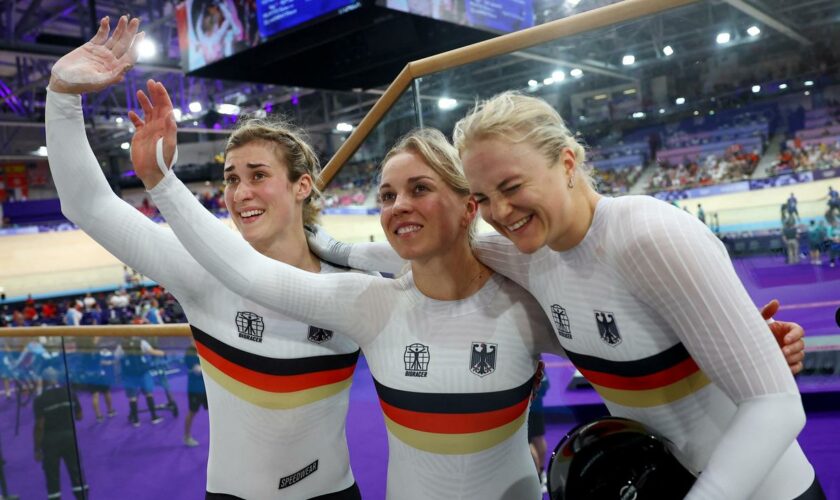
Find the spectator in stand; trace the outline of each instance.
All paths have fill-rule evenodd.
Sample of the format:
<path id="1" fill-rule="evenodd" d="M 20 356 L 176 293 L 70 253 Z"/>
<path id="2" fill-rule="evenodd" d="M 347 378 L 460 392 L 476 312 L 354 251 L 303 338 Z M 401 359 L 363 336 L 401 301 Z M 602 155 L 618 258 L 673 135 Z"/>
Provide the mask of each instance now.
<path id="1" fill-rule="evenodd" d="M 83 299 L 82 301 L 84 306 L 85 310 L 89 310 L 90 309 L 95 305 L 96 301 L 94 297 L 93 297 L 91 293 L 87 293 Z"/>
<path id="2" fill-rule="evenodd" d="M 54 324 L 56 320 L 57 316 L 57 308 L 52 300 L 48 300 L 42 307 L 41 316 L 44 323 L 50 324 Z"/>
<path id="3" fill-rule="evenodd" d="M 24 320 L 29 326 L 33 326 L 37 325 L 39 317 L 34 300 L 32 300 L 30 295 L 30 299 L 26 301 L 23 311 Z"/>
<path id="4" fill-rule="evenodd" d="M 702 207 L 702 205 L 698 203 L 697 208 L 697 216 L 699 220 L 705 224 L 706 224 L 706 219 L 705 212 Z"/>
<path id="5" fill-rule="evenodd" d="M 795 219 L 792 215 L 788 215 L 787 219 L 784 222 L 782 233 L 783 239 L 786 245 L 787 251 L 787 264 L 797 264 L 799 261 L 799 251 L 798 230 Z"/>
<path id="6" fill-rule="evenodd" d="M 65 312 L 64 321 L 65 325 L 72 326 L 79 326 L 81 323 L 83 315 L 82 311 L 83 309 L 83 305 L 81 301 L 76 300 L 72 305 L 68 302 L 68 308 L 66 314 Z"/>
<path id="7" fill-rule="evenodd" d="M 160 312 L 159 303 L 157 299 L 153 298 L 148 301 L 148 307 L 144 315 L 143 315 L 149 324 L 163 324 L 164 322 Z"/>

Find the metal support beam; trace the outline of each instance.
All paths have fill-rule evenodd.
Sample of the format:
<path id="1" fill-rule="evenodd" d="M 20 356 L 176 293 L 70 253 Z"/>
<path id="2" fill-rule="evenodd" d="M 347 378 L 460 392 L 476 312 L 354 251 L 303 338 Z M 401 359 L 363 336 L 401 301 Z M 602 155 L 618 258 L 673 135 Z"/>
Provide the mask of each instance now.
<path id="1" fill-rule="evenodd" d="M 726 3 L 748 15 L 794 40 L 803 45 L 812 45 L 811 40 L 792 28 L 781 22 L 770 15 L 747 3 L 743 0 L 722 0 Z"/>
<path id="2" fill-rule="evenodd" d="M 30 24 L 37 24 L 41 20 L 36 20 L 32 23 L 29 23 L 33 15 L 39 8 L 41 4 L 41 0 L 33 0 L 27 7 L 23 14 L 18 21 L 14 29 L 15 39 L 19 39 L 30 29 Z"/>
<path id="3" fill-rule="evenodd" d="M 517 57 L 543 62 L 548 64 L 572 67 L 577 67 L 585 71 L 612 77 L 633 82 L 638 82 L 637 78 L 627 75 L 611 69 L 606 69 L 607 64 L 594 61 L 582 62 L 578 62 L 554 58 L 523 51 L 518 51 L 511 54 Z"/>

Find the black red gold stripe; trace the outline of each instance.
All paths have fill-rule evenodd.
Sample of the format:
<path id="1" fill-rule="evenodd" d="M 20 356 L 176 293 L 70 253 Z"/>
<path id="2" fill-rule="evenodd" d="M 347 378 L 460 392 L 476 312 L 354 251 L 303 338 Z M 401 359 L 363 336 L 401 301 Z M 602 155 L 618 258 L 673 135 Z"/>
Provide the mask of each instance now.
<path id="1" fill-rule="evenodd" d="M 346 354 L 327 355 L 302 358 L 272 358 L 242 351 L 224 343 L 191 325 L 198 353 L 202 361 L 202 369 L 209 377 L 229 391 L 242 399 L 262 407 L 273 409 L 288 409 L 311 403 L 337 394 L 350 386 L 360 350 Z"/>
<path id="2" fill-rule="evenodd" d="M 648 407 L 667 404 L 687 396 L 708 385 L 710 381 L 700 369 L 682 344 L 678 343 L 670 348 L 650 357 L 629 361 L 614 361 L 587 355 L 566 351 L 569 358 L 581 373 L 605 399 L 622 405 L 634 407 Z"/>
<path id="3" fill-rule="evenodd" d="M 426 451 L 443 454 L 465 454 L 478 452 L 496 445 L 510 437 L 524 424 L 534 382 L 533 377 L 520 386 L 507 390 L 488 393 L 423 393 L 399 390 L 388 387 L 374 380 L 389 432 L 408 445 Z"/>

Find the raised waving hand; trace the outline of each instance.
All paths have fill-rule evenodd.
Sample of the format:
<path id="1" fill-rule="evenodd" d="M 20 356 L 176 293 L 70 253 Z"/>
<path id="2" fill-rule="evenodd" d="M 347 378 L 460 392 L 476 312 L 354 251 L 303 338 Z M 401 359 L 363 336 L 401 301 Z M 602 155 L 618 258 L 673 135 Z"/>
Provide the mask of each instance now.
<path id="1" fill-rule="evenodd" d="M 132 68 L 137 59 L 136 47 L 144 36 L 143 32 L 138 33 L 139 18 L 129 20 L 127 16 L 121 16 L 112 36 L 109 36 L 110 28 L 108 17 L 103 18 L 100 22 L 98 31 L 91 40 L 59 59 L 53 67 L 49 87 L 54 92 L 79 94 L 98 91 L 123 80 L 127 71 Z"/>
<path id="2" fill-rule="evenodd" d="M 137 97 L 143 111 L 143 118 L 133 111 L 129 111 L 128 115 L 136 130 L 131 143 L 131 159 L 136 173 L 148 189 L 153 188 L 164 176 L 166 172 L 174 162 L 177 137 L 177 128 L 173 112 L 173 105 L 166 89 L 161 83 L 150 79 L 147 83 L 148 96 L 141 90 L 137 90 Z M 159 141 L 163 142 L 159 148 Z"/>

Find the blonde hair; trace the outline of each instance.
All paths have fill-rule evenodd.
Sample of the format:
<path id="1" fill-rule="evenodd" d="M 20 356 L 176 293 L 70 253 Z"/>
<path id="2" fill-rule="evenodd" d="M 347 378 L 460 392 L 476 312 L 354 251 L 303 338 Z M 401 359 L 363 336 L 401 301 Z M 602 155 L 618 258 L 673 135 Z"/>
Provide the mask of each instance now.
<path id="1" fill-rule="evenodd" d="M 467 181 L 464 175 L 458 152 L 440 131 L 432 128 L 414 129 L 400 138 L 394 146 L 390 149 L 382 160 L 380 168 L 384 168 L 388 161 L 395 156 L 402 153 L 410 153 L 418 156 L 436 173 L 440 176 L 447 186 L 460 196 L 467 197 L 471 192 Z M 471 242 L 475 234 L 476 218 L 474 218 L 469 228 L 468 236 Z"/>
<path id="2" fill-rule="evenodd" d="M 312 148 L 305 139 L 305 132 L 280 118 L 247 118 L 240 120 L 228 140 L 224 151 L 225 157 L 232 150 L 257 141 L 264 142 L 274 146 L 278 158 L 287 169 L 287 177 L 290 182 L 296 182 L 306 173 L 312 178 L 312 191 L 304 202 L 302 210 L 303 225 L 317 224 L 320 208 L 315 201 L 321 196 L 317 183 L 320 173 L 320 161 Z"/>
<path id="3" fill-rule="evenodd" d="M 574 154 L 576 169 L 592 187 L 595 183 L 592 175 L 592 167 L 586 163 L 586 155 L 584 147 L 569 130 L 559 113 L 543 99 L 524 95 L 518 92 L 509 91 L 497 95 L 490 99 L 480 102 L 463 118 L 456 123 L 453 133 L 453 141 L 459 153 L 463 154 L 471 142 L 490 137 L 500 137 L 515 143 L 527 142 L 535 147 L 552 165 L 559 160 L 562 151 L 567 147 Z"/>

